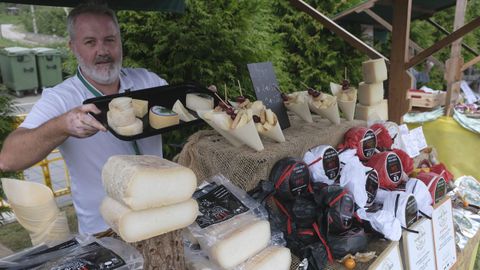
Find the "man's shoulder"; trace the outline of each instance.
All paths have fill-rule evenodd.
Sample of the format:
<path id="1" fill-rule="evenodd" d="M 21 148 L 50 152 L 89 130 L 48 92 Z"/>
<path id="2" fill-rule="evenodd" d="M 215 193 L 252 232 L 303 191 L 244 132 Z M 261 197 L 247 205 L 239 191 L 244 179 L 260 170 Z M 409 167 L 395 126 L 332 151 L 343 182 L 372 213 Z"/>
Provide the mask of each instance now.
<path id="1" fill-rule="evenodd" d="M 121 72 L 122 72 L 123 77 L 124 76 L 130 80 L 137 89 L 137 87 L 144 88 L 158 86 L 166 85 L 167 83 L 164 79 L 160 77 L 156 74 L 144 68 L 122 68 Z"/>
<path id="2" fill-rule="evenodd" d="M 121 72 L 126 76 L 131 78 L 132 77 L 142 77 L 159 76 L 145 68 L 122 68 Z"/>

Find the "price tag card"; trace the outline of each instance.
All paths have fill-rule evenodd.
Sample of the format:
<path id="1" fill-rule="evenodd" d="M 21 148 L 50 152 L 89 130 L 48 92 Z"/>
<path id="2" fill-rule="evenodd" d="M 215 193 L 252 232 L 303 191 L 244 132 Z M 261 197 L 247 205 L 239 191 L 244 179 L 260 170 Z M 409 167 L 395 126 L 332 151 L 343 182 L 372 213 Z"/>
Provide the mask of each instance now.
<path id="1" fill-rule="evenodd" d="M 378 257 L 370 266 L 367 270 L 404 270 L 403 266 L 399 248 L 398 242 L 391 242 L 390 244 Z"/>
<path id="2" fill-rule="evenodd" d="M 278 119 L 280 126 L 282 130 L 290 127 L 290 124 L 287 113 L 282 100 L 280 92 L 276 88 L 278 84 L 273 68 L 272 62 L 263 62 L 261 63 L 253 63 L 247 65 L 256 95 L 257 99 L 263 101 L 264 105 L 272 110 L 276 115 Z"/>
<path id="3" fill-rule="evenodd" d="M 412 225 L 409 229 L 419 232 L 417 233 L 403 231 L 401 243 L 402 243 L 404 264 L 407 270 L 435 270 L 436 261 L 435 257 L 432 224 L 431 220 L 424 218 Z"/>
<path id="4" fill-rule="evenodd" d="M 400 135 L 401 137 L 401 149 L 405 151 L 411 158 L 413 158 L 419 155 L 420 153 L 416 143 L 415 138 L 409 133 Z"/>
<path id="5" fill-rule="evenodd" d="M 434 209 L 432 214 L 432 218 L 434 242 L 437 269 L 446 270 L 451 269 L 456 262 L 457 258 L 456 253 L 454 229 L 452 209 L 452 203 L 450 198 L 446 197 L 445 199 L 434 205 Z"/>
<path id="6" fill-rule="evenodd" d="M 421 126 L 410 130 L 410 135 L 412 139 L 414 139 L 418 149 L 420 151 L 428 147 L 423 131 L 423 129 Z"/>

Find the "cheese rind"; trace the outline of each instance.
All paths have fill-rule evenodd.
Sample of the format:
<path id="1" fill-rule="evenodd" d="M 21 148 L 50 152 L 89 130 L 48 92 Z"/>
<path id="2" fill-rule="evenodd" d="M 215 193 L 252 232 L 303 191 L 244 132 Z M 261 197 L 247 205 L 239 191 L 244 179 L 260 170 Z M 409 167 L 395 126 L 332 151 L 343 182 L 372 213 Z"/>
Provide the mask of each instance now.
<path id="1" fill-rule="evenodd" d="M 383 82 L 373 83 L 368 83 L 362 82 L 359 84 L 358 95 L 358 99 L 359 103 L 366 106 L 370 106 L 378 104 L 383 100 L 384 93 Z"/>
<path id="2" fill-rule="evenodd" d="M 206 94 L 198 93 L 188 93 L 186 96 L 186 107 L 194 111 L 203 110 L 210 110 L 214 108 L 214 100 L 212 96 Z"/>
<path id="3" fill-rule="evenodd" d="M 148 102 L 147 100 L 133 99 L 132 98 L 132 103 L 134 111 L 136 117 L 141 118 L 143 118 L 148 112 Z"/>
<path id="4" fill-rule="evenodd" d="M 383 100 L 379 103 L 375 105 L 369 106 L 365 106 L 361 104 L 357 104 L 356 110 L 355 113 L 355 119 L 363 120 L 367 121 L 376 120 L 388 120 L 388 100 L 384 99 L 386 100 Z"/>
<path id="5" fill-rule="evenodd" d="M 381 58 L 378 59 L 371 59 L 366 61 L 362 63 L 362 68 L 363 78 L 365 83 L 372 83 L 381 82 L 388 79 L 387 70 L 384 58 Z"/>
<path id="6" fill-rule="evenodd" d="M 164 107 L 160 106 L 154 106 L 150 108 L 149 117 L 149 123 L 151 127 L 155 129 L 159 129 L 175 125 L 178 125 L 179 123 L 180 118 L 179 118 L 178 114 Z"/>
<path id="7" fill-rule="evenodd" d="M 113 199 L 108 196 L 104 198 L 100 207 L 100 211 L 105 221 L 114 231 L 118 233 L 123 240 L 127 242 L 133 242 L 145 240 L 168 232 L 186 227 L 195 221 L 198 214 L 198 203 L 193 199 L 167 206 L 136 211 L 132 210 Z"/>
<path id="8" fill-rule="evenodd" d="M 245 263 L 244 268 L 246 270 L 286 270 L 290 269 L 291 263 L 291 254 L 290 249 L 280 246 L 270 246 L 261 251 L 261 252 L 250 259 Z"/>
<path id="9" fill-rule="evenodd" d="M 120 202 L 134 210 L 138 210 L 145 209 L 173 204 L 189 199 L 195 190 L 197 183 L 196 177 L 192 170 L 178 164 L 161 158 L 157 156 L 141 155 L 117 155 L 109 158 L 103 168 L 102 173 L 103 184 L 106 191 L 107 195 Z"/>
<path id="10" fill-rule="evenodd" d="M 260 220 L 242 227 L 232 232 L 214 244 L 211 248 L 211 253 L 210 251 L 211 259 L 214 261 L 220 266 L 224 268 L 229 269 L 239 264 L 258 253 L 266 247 L 270 240 L 270 225 L 268 221 Z"/>

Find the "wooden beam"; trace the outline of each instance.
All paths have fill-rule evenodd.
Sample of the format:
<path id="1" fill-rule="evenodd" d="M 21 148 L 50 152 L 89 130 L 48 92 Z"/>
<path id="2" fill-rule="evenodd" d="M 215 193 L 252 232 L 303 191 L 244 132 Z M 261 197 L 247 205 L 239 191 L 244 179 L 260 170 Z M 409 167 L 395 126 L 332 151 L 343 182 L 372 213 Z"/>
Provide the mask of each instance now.
<path id="1" fill-rule="evenodd" d="M 480 17 L 478 17 L 473 20 L 467 24 L 457 30 L 453 32 L 448 36 L 435 43 L 435 44 L 424 50 L 412 58 L 406 65 L 407 69 L 414 66 L 423 61 L 427 57 L 431 55 L 441 49 L 447 46 L 470 32 L 479 26 L 480 26 Z"/>
<path id="2" fill-rule="evenodd" d="M 370 0 L 353 7 L 339 13 L 331 19 L 335 21 L 350 14 L 355 13 L 359 13 L 363 11 L 364 9 L 368 9 L 374 6 L 375 4 L 378 0 Z"/>
<path id="3" fill-rule="evenodd" d="M 411 76 L 405 71 L 405 63 L 408 58 L 408 46 L 410 27 L 411 8 L 412 0 L 393 0 L 393 6 L 392 41 L 390 59 L 390 66 L 388 94 L 388 100 L 389 120 L 393 121 L 400 124 L 403 120 L 403 116 L 410 109 L 407 97 L 407 92 L 412 86 Z"/>
<path id="4" fill-rule="evenodd" d="M 447 35 L 448 35 L 452 34 L 442 26 L 433 20 L 434 19 L 428 18 L 427 21 L 428 22 L 440 31 Z M 462 42 L 462 47 L 475 56 L 480 55 L 480 53 L 466 44 Z"/>
<path id="5" fill-rule="evenodd" d="M 301 0 L 290 0 L 290 3 L 298 9 L 306 13 L 321 23 L 322 25 L 342 38 L 351 45 L 362 52 L 366 54 L 373 59 L 382 58 L 389 62 L 388 58 L 387 58 L 373 48 L 369 46 L 365 43 L 337 24 L 326 16 L 315 9 L 303 1 Z"/>
<path id="6" fill-rule="evenodd" d="M 391 32 L 392 30 L 392 25 L 374 12 L 370 9 L 365 9 L 364 12 L 381 25 L 389 31 Z M 444 71 L 445 69 L 444 63 L 432 56 L 430 56 L 429 59 L 431 61 L 440 68 L 440 70 Z M 418 51 L 422 51 L 424 49 L 416 43 L 410 39 L 409 42 L 409 46 L 413 48 Z"/>
<path id="7" fill-rule="evenodd" d="M 478 63 L 479 61 L 480 63 L 480 55 L 476 57 L 464 64 L 461 68 L 461 70 L 462 72 L 466 70 L 470 67 Z"/>

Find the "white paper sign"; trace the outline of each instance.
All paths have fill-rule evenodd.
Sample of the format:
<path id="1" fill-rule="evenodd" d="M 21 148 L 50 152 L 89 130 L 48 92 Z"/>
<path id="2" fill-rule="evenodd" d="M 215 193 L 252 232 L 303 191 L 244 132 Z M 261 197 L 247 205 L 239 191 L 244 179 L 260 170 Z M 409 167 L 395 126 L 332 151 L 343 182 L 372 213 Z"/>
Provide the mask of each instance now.
<path id="1" fill-rule="evenodd" d="M 402 134 L 401 137 L 401 149 L 407 153 L 411 158 L 413 158 L 419 155 L 420 153 L 415 140 L 410 133 L 406 134 Z"/>
<path id="2" fill-rule="evenodd" d="M 477 98 L 472 90 L 466 81 L 462 81 L 460 85 L 461 90 L 464 92 L 465 96 L 466 99 L 468 104 L 472 104 L 476 102 L 477 100 Z"/>
<path id="3" fill-rule="evenodd" d="M 403 270 L 403 266 L 399 248 L 398 242 L 392 242 L 379 256 L 370 266 L 367 270 Z"/>
<path id="4" fill-rule="evenodd" d="M 457 260 L 455 242 L 454 229 L 451 198 L 447 197 L 447 198 L 436 204 L 433 211 L 432 215 L 432 219 L 434 240 L 435 254 L 437 263 L 437 269 L 442 270 L 447 270 L 452 268 Z"/>
<path id="5" fill-rule="evenodd" d="M 434 244 L 432 226 L 431 220 L 423 218 L 409 228 L 419 233 L 413 233 L 407 231 L 403 232 L 402 245 L 406 269 L 413 270 L 436 270 L 435 263 L 436 263 L 434 249 Z"/>
<path id="6" fill-rule="evenodd" d="M 426 140 L 426 139 L 423 132 L 423 128 L 421 126 L 410 130 L 410 136 L 415 142 L 417 146 L 418 150 L 420 150 L 420 151 L 428 147 Z"/>

